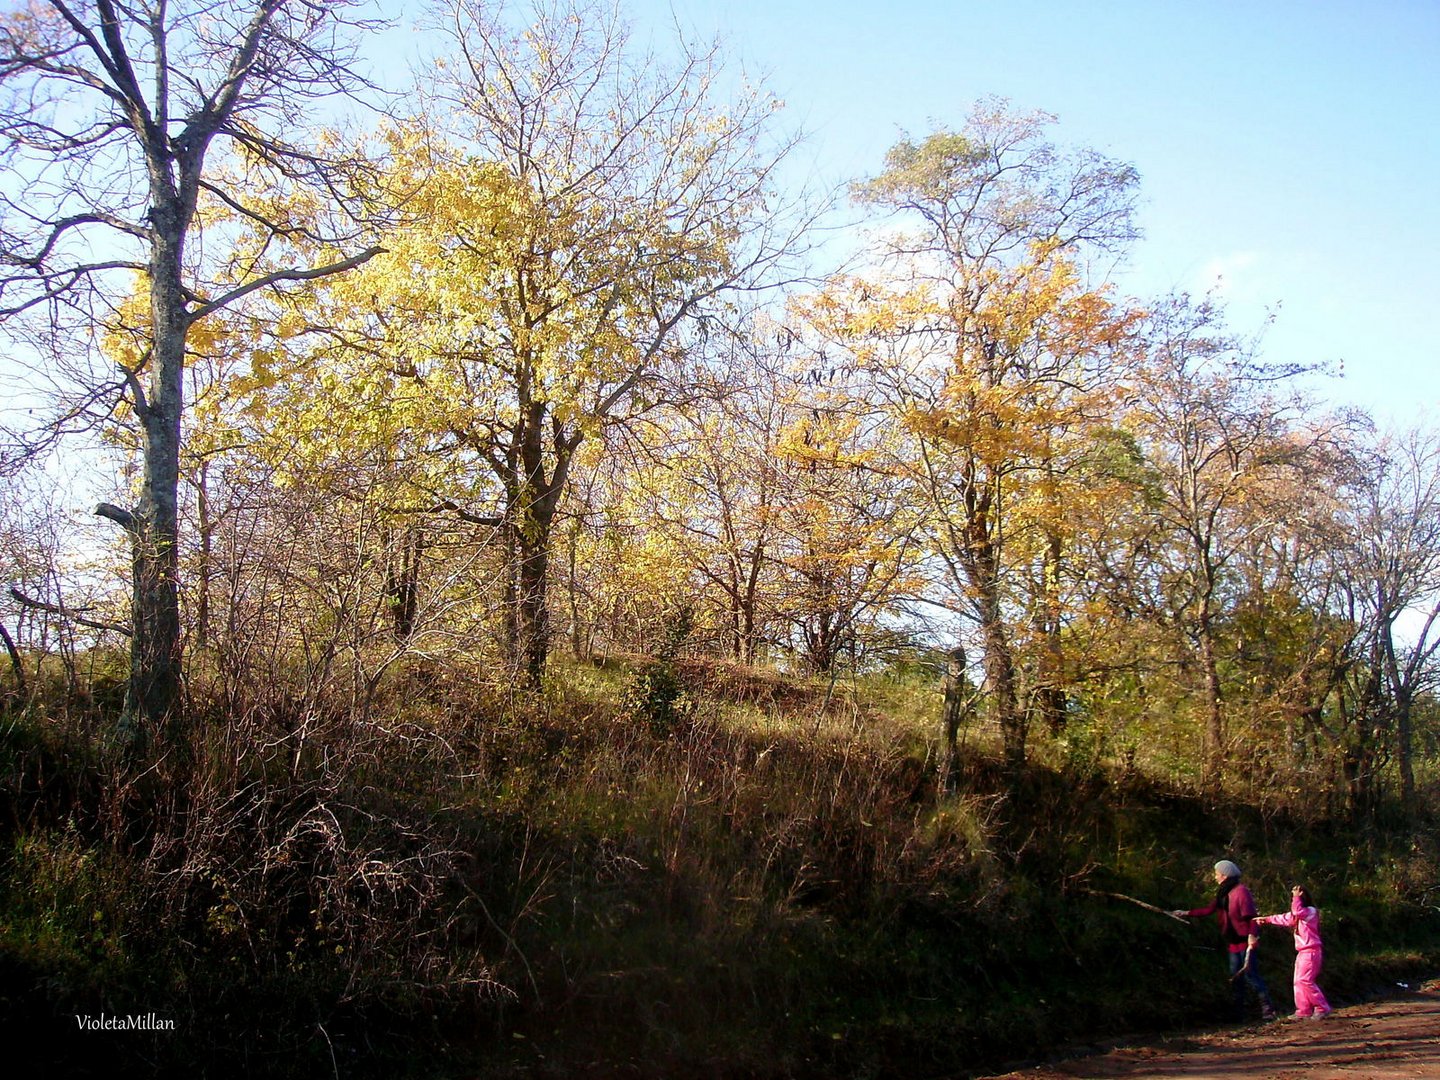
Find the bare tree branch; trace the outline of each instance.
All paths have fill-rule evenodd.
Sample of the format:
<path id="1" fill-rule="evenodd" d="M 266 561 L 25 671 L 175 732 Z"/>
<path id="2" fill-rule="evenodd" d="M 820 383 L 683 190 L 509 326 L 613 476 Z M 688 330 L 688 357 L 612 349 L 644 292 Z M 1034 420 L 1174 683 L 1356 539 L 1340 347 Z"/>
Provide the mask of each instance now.
<path id="1" fill-rule="evenodd" d="M 12 598 L 25 607 L 58 615 L 80 625 L 96 630 L 116 632 L 126 636 L 131 636 L 133 632 L 129 627 L 119 624 L 91 619 L 79 612 L 57 605 L 53 605 L 31 598 L 12 586 L 9 591 Z"/>
<path id="2" fill-rule="evenodd" d="M 272 272 L 229 291 L 215 300 L 205 304 L 190 313 L 191 322 L 197 321 L 214 311 L 227 306 L 246 295 L 285 282 L 314 280 L 334 275 L 359 266 L 385 250 L 377 245 L 345 260 L 308 270 L 284 270 Z"/>
<path id="3" fill-rule="evenodd" d="M 128 511 L 109 503 L 100 503 L 96 508 L 94 512 L 98 515 L 106 518 L 118 524 L 128 532 L 134 532 L 137 526 L 136 520 L 133 514 Z"/>

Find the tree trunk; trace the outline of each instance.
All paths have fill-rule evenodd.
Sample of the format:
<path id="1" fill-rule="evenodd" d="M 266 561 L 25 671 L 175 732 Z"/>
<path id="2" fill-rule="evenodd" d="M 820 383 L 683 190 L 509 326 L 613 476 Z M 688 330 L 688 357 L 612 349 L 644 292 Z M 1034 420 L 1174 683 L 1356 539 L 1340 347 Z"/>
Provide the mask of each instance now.
<path id="1" fill-rule="evenodd" d="M 1378 803 L 1378 787 L 1376 781 L 1377 751 L 1386 727 L 1385 713 L 1387 708 L 1379 656 L 1372 650 L 1371 664 L 1355 712 L 1350 739 L 1342 748 L 1342 767 L 1346 782 L 1352 820 L 1359 821 L 1372 816 Z"/>
<path id="2" fill-rule="evenodd" d="M 27 681 L 22 660 L 15 643 L 5 626 L 0 623 L 0 638 L 3 642 L 10 659 L 17 682 L 18 692 L 23 696 L 27 691 Z"/>
<path id="3" fill-rule="evenodd" d="M 580 432 L 565 433 L 564 427 L 549 414 L 549 403 L 533 396 L 535 359 L 527 355 L 520 366 L 522 375 L 517 389 L 520 405 L 519 420 L 512 433 L 513 440 L 503 458 L 493 457 L 497 476 L 506 490 L 507 636 L 516 673 L 526 687 L 539 688 L 548 660 L 551 633 L 547 598 L 549 557 L 555 516 L 567 480 L 570 461 L 583 436 Z M 553 464 L 547 481 L 546 428 L 554 438 L 547 451 Z"/>
<path id="4" fill-rule="evenodd" d="M 1001 736 L 1004 761 L 1007 769 L 1013 776 L 1019 774 L 1026 761 L 1026 723 L 1018 702 L 1014 661 L 1009 641 L 1004 626 L 997 617 L 990 617 L 988 613 L 981 628 L 984 645 L 983 667 L 985 674 L 986 691 L 991 709 Z"/>
<path id="5" fill-rule="evenodd" d="M 758 609 L 760 590 L 761 576 L 766 560 L 766 541 L 762 538 L 757 543 L 748 560 L 748 571 L 745 582 L 742 628 L 744 633 L 743 662 L 747 664 L 754 664 L 757 654 L 759 623 Z"/>
<path id="6" fill-rule="evenodd" d="M 210 503 L 208 491 L 208 461 L 200 465 L 197 481 L 197 525 L 199 532 L 199 563 L 197 569 L 198 581 L 196 585 L 197 600 L 195 624 L 196 644 L 203 649 L 209 644 L 210 604 L 210 585 L 212 574 L 212 557 L 214 524 L 210 515 Z"/>
<path id="7" fill-rule="evenodd" d="M 744 663 L 744 632 L 742 622 L 742 614 L 738 597 L 732 593 L 729 604 L 728 619 L 730 625 L 731 641 L 731 646 L 730 650 L 732 659 L 740 663 Z"/>
<path id="8" fill-rule="evenodd" d="M 730 651 L 732 659 L 740 663 L 746 663 L 745 602 L 738 557 L 732 553 L 726 558 L 727 580 L 722 583 L 727 605 L 726 618 L 731 636 Z"/>
<path id="9" fill-rule="evenodd" d="M 501 530 L 505 573 L 504 578 L 504 595 L 502 601 L 502 640 L 509 654 L 508 659 L 513 671 L 518 673 L 523 667 L 519 613 L 519 566 L 521 561 L 519 532 L 512 517 L 508 516 Z"/>
<path id="10" fill-rule="evenodd" d="M 533 688 L 541 684 L 548 658 L 550 629 L 547 596 L 549 528 L 548 522 L 543 527 L 520 532 L 518 548 L 516 622 L 518 648 L 516 658 L 525 684 Z"/>
<path id="11" fill-rule="evenodd" d="M 1060 570 L 1063 552 L 1060 537 L 1052 535 L 1048 540 L 1042 575 L 1042 595 L 1037 614 L 1037 630 L 1041 648 L 1034 695 L 1035 709 L 1052 737 L 1060 736 L 1067 722 L 1067 696 L 1064 688 L 1063 673 L 1064 668 L 1061 630 Z"/>
<path id="12" fill-rule="evenodd" d="M 1012 779 L 1017 778 L 1026 761 L 1026 718 L 1019 704 L 1014 653 L 1003 613 L 998 552 L 989 535 L 987 510 L 983 513 L 972 513 L 970 525 L 971 549 L 965 556 L 965 567 L 973 592 L 977 595 L 986 691 L 990 710 L 1001 736 L 1004 761 Z"/>
<path id="13" fill-rule="evenodd" d="M 1380 651 L 1383 657 L 1386 682 L 1390 690 L 1395 726 L 1395 749 L 1400 781 L 1400 794 L 1402 806 L 1409 811 L 1413 806 L 1415 787 L 1413 765 L 1412 711 L 1414 695 L 1414 662 L 1407 662 L 1403 669 L 1395 647 L 1393 619 L 1384 624 L 1380 639 Z"/>
<path id="14" fill-rule="evenodd" d="M 944 742 L 938 785 L 941 794 L 954 791 L 958 761 L 958 735 L 965 716 L 965 674 L 966 656 L 963 648 L 957 645 L 948 653 L 943 686 L 942 709 L 942 733 Z"/>
<path id="15" fill-rule="evenodd" d="M 582 620 L 578 574 L 578 552 L 581 524 L 578 517 L 569 532 L 566 554 L 567 576 L 567 597 L 570 621 L 571 652 L 576 659 L 588 661 L 591 657 L 591 636 L 587 633 Z"/>
<path id="16" fill-rule="evenodd" d="M 759 591 L 759 578 L 763 562 L 763 546 L 758 548 L 744 561 L 739 553 L 733 552 L 727 558 L 727 579 L 722 583 L 727 605 L 726 617 L 731 637 L 731 657 L 739 663 L 749 665 L 755 662 L 757 651 L 757 611 Z"/>
<path id="17" fill-rule="evenodd" d="M 1412 693 L 1409 686 L 1404 686 L 1395 695 L 1396 752 L 1400 783 L 1400 795 L 1402 807 L 1408 811 L 1414 809 L 1415 791 L 1415 782 L 1413 762 Z"/>
<path id="18" fill-rule="evenodd" d="M 407 642 L 414 632 L 418 607 L 419 575 L 425 541 L 423 528 L 407 527 L 401 535 L 397 550 L 390 551 L 387 569 L 387 589 L 391 611 L 393 635 L 398 642 Z"/>
<path id="19" fill-rule="evenodd" d="M 835 612 L 829 611 L 817 611 L 812 613 L 812 618 L 802 624 L 802 631 L 806 644 L 806 662 L 814 674 L 823 675 L 831 673 L 838 658 L 842 629 Z"/>
<path id="20" fill-rule="evenodd" d="M 181 248 L 186 225 L 180 209 L 172 203 L 152 211 L 154 237 L 150 266 L 153 345 L 148 393 L 137 405 L 144 443 L 142 488 L 137 508 L 129 527 L 133 564 L 133 629 L 128 710 L 153 730 L 175 734 L 181 721 L 181 628 L 178 585 L 178 499 L 184 357 L 188 325 L 181 273 Z"/>
<path id="21" fill-rule="evenodd" d="M 1221 690 L 1213 628 L 1208 610 L 1202 610 L 1197 627 L 1204 693 L 1205 719 L 1204 753 L 1207 780 L 1219 780 L 1223 767 L 1224 735 Z"/>

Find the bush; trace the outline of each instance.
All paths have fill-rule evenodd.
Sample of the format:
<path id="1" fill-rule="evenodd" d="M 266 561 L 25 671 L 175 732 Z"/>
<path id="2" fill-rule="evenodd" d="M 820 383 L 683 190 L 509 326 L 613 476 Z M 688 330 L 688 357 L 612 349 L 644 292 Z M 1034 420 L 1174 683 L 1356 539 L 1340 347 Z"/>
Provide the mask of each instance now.
<path id="1" fill-rule="evenodd" d="M 676 665 L 678 654 L 693 627 L 693 611 L 687 606 L 676 610 L 666 624 L 664 640 L 654 660 L 638 669 L 625 686 L 621 706 L 628 712 L 646 721 L 655 737 L 665 738 L 672 733 L 693 714 L 693 703 Z"/>

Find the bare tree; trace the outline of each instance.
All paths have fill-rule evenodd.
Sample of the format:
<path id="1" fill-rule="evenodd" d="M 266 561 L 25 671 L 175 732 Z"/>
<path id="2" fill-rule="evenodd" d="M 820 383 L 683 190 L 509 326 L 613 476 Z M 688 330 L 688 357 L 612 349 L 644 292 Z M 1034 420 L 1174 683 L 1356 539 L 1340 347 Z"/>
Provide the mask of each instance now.
<path id="1" fill-rule="evenodd" d="M 53 434 L 109 415 L 122 400 L 139 425 L 142 457 L 141 489 L 133 510 L 105 503 L 96 510 L 125 529 L 133 550 L 133 628 L 128 712 L 149 724 L 174 724 L 180 717 L 181 633 L 177 575 L 178 495 L 187 339 L 199 321 L 243 296 L 344 271 L 371 257 L 357 230 L 330 231 L 287 218 L 276 192 L 308 190 L 323 202 L 341 193 L 348 164 L 317 138 L 306 144 L 313 106 L 366 85 L 354 68 L 354 0 L 51 0 L 0 15 L 0 156 L 11 179 L 0 186 L 0 317 L 33 364 L 96 356 L 103 328 L 116 322 L 120 298 L 138 290 L 145 309 L 139 360 L 108 377 L 74 364 L 79 386 L 53 419 Z M 200 243 L 207 204 L 217 208 L 208 216 L 253 239 L 249 259 L 208 276 Z"/>
<path id="2" fill-rule="evenodd" d="M 1185 637 L 1202 682 L 1206 766 L 1214 776 L 1223 764 L 1226 732 L 1219 625 L 1233 608 L 1239 561 L 1256 544 L 1276 533 L 1293 513 L 1293 501 L 1303 498 L 1305 476 L 1318 476 L 1332 434 L 1326 426 L 1301 423 L 1311 407 L 1293 382 L 1301 368 L 1267 366 L 1257 359 L 1252 345 L 1227 332 L 1217 305 L 1178 295 L 1157 306 L 1152 318 L 1144 370 L 1134 382 L 1129 419 L 1154 470 L 1151 494 L 1154 516 L 1151 532 L 1136 541 L 1148 559 L 1149 614 Z"/>
<path id="3" fill-rule="evenodd" d="M 1413 760 L 1413 708 L 1418 694 L 1435 686 L 1434 658 L 1440 650 L 1440 433 L 1416 428 L 1382 437 L 1355 488 L 1347 524 L 1351 533 L 1345 559 L 1366 658 L 1366 707 L 1381 714 L 1368 719 L 1382 732 L 1392 729 L 1403 804 L 1413 806 L 1415 795 Z"/>

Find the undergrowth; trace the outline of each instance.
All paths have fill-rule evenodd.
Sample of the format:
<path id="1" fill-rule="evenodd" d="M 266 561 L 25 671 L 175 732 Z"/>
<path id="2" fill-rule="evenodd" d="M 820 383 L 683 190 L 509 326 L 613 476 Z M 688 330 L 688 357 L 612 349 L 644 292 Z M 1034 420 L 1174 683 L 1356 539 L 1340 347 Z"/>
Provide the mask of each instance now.
<path id="1" fill-rule="evenodd" d="M 936 790 L 933 687 L 843 685 L 670 657 L 658 682 L 653 667 L 597 664 L 558 678 L 542 696 L 523 697 L 474 681 L 417 689 L 399 676 L 363 721 L 343 712 L 265 706 L 225 715 L 196 702 L 187 772 L 132 769 L 109 743 L 114 716 L 103 707 L 13 706 L 1 722 L 0 991 L 11 1042 L 52 1074 L 499 1077 L 639 1076 L 854 1077 L 960 1075 L 1082 1038 L 1205 1023 L 1222 1013 L 1227 995 L 1212 926 L 1182 926 L 1123 898 L 1179 908 L 1204 902 L 1214 859 L 1236 858 L 1263 908 L 1282 910 L 1294 879 L 1309 885 L 1326 913 L 1326 992 L 1341 1003 L 1399 979 L 1440 969 L 1440 846 L 1433 821 L 1319 821 L 1273 801 L 1253 807 L 1168 786 L 1129 764 L 1112 765 L 1077 733 L 1010 778 L 980 732 L 964 742 L 954 792 Z M 173 1031 L 81 1032 L 74 1017 L 100 1014 L 172 1020 Z M 1261 950 L 1263 970 L 1278 1000 L 1288 995 L 1289 946 L 1278 938 Z"/>

